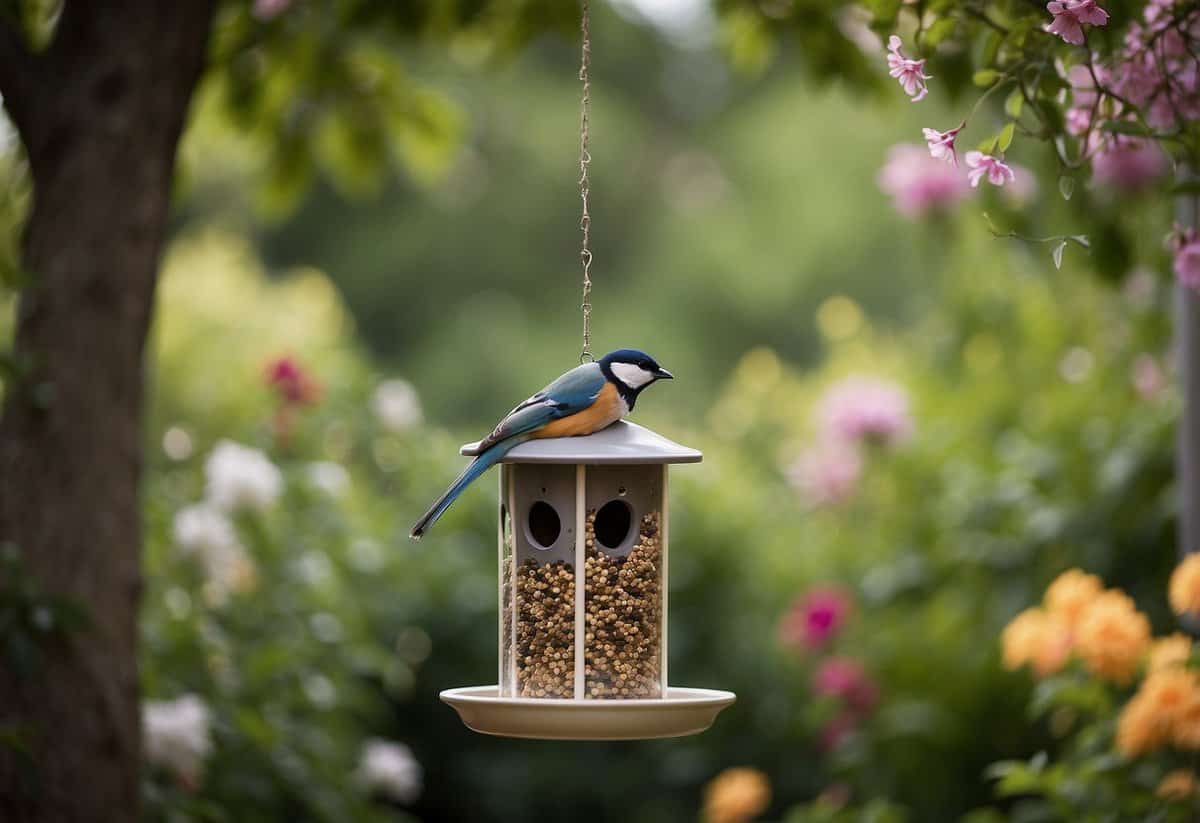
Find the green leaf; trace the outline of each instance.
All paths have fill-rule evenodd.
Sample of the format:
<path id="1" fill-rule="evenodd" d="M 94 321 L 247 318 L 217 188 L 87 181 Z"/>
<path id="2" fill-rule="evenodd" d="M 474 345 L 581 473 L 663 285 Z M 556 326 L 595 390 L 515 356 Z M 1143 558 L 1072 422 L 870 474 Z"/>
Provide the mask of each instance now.
<path id="1" fill-rule="evenodd" d="M 1067 238 L 1083 248 L 1090 250 L 1091 246 L 1089 237 L 1086 235 L 1072 235 Z"/>
<path id="2" fill-rule="evenodd" d="M 1147 130 L 1140 124 L 1128 121 L 1108 120 L 1101 125 L 1101 130 L 1106 132 L 1113 133 L 1136 136 L 1145 136 L 1149 134 Z"/>
<path id="3" fill-rule="evenodd" d="M 1018 87 L 1011 92 L 1005 102 L 1005 112 L 1014 120 L 1020 117 L 1024 103 L 1024 95 L 1022 89 Z"/>
<path id="4" fill-rule="evenodd" d="M 1179 182 L 1174 185 L 1169 190 L 1171 194 L 1184 195 L 1189 195 L 1200 194 L 1200 179 Z"/>
<path id="5" fill-rule="evenodd" d="M 1067 175 L 1059 176 L 1058 187 L 1060 192 L 1064 200 L 1070 200 L 1075 188 L 1076 183 L 1076 179 Z"/>
<path id="6" fill-rule="evenodd" d="M 996 134 L 983 140 L 977 145 L 977 149 L 984 154 L 994 154 L 998 138 Z"/>
<path id="7" fill-rule="evenodd" d="M 1011 144 L 1015 133 L 1015 122 L 1010 122 L 1002 129 L 997 139 L 1000 152 L 1006 152 Z"/>
<path id="8" fill-rule="evenodd" d="M 942 18 L 934 22 L 925 32 L 922 39 L 925 46 L 930 48 L 935 47 L 945 41 L 955 30 L 958 21 L 951 18 Z"/>
<path id="9" fill-rule="evenodd" d="M 975 86 L 986 87 L 993 85 L 1002 75 L 999 71 L 992 69 L 984 69 L 975 72 L 972 79 Z"/>

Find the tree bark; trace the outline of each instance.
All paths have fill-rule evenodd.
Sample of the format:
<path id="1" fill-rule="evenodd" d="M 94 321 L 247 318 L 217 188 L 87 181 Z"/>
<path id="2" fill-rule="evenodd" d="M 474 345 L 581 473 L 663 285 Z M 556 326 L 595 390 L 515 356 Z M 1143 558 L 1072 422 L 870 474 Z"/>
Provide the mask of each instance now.
<path id="1" fill-rule="evenodd" d="M 166 230 L 176 149 L 189 102 L 203 66 L 215 0 L 67 0 L 50 47 L 34 56 L 11 27 L 0 24 L 0 91 L 27 151 L 34 182 L 34 202 L 23 240 L 23 266 L 32 283 L 20 294 L 14 353 L 31 368 L 7 389 L 0 425 L 0 542 L 15 544 L 27 571 L 43 592 L 72 600 L 86 610 L 88 625 L 40 650 L 42 665 L 33 677 L 8 670 L 0 658 L 0 729 L 16 734 L 26 754 L 0 741 L 0 821 L 133 821 L 139 817 L 140 723 L 137 658 L 141 531 L 138 491 L 142 462 L 143 349 L 150 320 L 158 262 Z"/>

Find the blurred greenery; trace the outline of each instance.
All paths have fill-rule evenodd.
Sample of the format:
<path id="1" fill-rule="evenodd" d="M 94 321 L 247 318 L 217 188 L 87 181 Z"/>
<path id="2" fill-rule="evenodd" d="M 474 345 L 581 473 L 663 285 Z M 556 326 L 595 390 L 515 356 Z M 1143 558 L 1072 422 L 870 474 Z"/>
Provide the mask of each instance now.
<path id="1" fill-rule="evenodd" d="M 231 55 L 200 91 L 183 149 L 175 236 L 165 263 L 152 344 L 152 404 L 147 449 L 143 688 L 150 700 L 197 693 L 212 707 L 214 746 L 198 788 L 156 771 L 145 780 L 149 811 L 158 820 L 376 819 L 681 821 L 697 818 L 704 784 L 728 766 L 753 765 L 771 778 L 771 817 L 792 820 L 992 820 L 1015 807 L 994 804 L 988 764 L 1059 745 L 1047 724 L 1025 722 L 1029 680 L 999 668 L 997 632 L 1062 569 L 1079 564 L 1148 604 L 1157 630 L 1170 628 L 1160 594 L 1174 556 L 1171 425 L 1179 405 L 1171 389 L 1139 392 L 1130 376 L 1143 355 L 1161 363 L 1167 337 L 1165 276 L 1150 275 L 1125 289 L 1081 275 L 1098 267 L 1120 282 L 1130 273 L 1124 242 L 1157 216 L 1082 193 L 1066 206 L 1045 191 L 1023 213 L 993 196 L 922 227 L 894 213 L 874 181 L 888 146 L 951 114 L 898 103 L 871 105 L 823 72 L 820 40 L 778 37 L 755 15 L 731 13 L 717 35 L 726 55 L 634 20 L 628 3 L 595 9 L 592 175 L 595 350 L 641 345 L 681 378 L 646 395 L 635 418 L 705 453 L 705 463 L 673 472 L 670 667 L 675 684 L 733 689 L 740 700 L 703 736 L 641 743 L 581 744 L 505 740 L 470 733 L 436 697 L 441 688 L 492 682 L 496 664 L 494 506 L 488 482 L 465 495 L 424 542 L 409 542 L 406 528 L 462 466 L 456 447 L 576 360 L 578 339 L 577 51 L 563 14 L 530 4 L 552 33 L 491 39 L 470 28 L 403 42 L 320 40 L 305 18 L 254 28 L 244 10 L 229 11 L 217 43 Z M 858 372 L 890 377 L 911 397 L 916 435 L 894 449 L 872 448 L 852 500 L 814 509 L 789 482 L 787 468 L 815 435 L 812 411 L 830 384 Z M 176 543 L 176 515 L 205 496 L 204 461 L 223 438 L 262 448 L 284 472 L 283 497 L 265 512 L 239 514 L 236 531 L 257 572 L 225 599 Z M 797 595 L 831 581 L 852 591 L 857 605 L 837 650 L 861 660 L 882 693 L 877 710 L 834 748 L 821 744 L 829 711 L 808 686 L 816 660 L 779 644 L 776 626 Z M 406 742 L 425 771 L 421 798 L 404 808 L 370 795 L 353 776 L 367 738 Z M 1068 256 L 1056 274 L 1048 250 L 990 237 L 982 209 L 1006 226 L 1038 221 L 1066 231 L 1120 223 L 1113 252 Z M 320 397 L 282 431 L 263 369 L 278 356 L 289 356 L 320 383 Z M 413 382 L 429 422 L 397 433 L 371 413 L 376 386 L 394 376 Z M 328 65 L 388 79 L 357 96 L 312 91 Z M 295 75 L 263 85 L 238 60 L 289 60 Z M 333 495 L 311 482 L 314 461 L 344 466 L 349 485 Z M 296 126 L 287 117 L 296 91 L 330 104 Z M 384 135 L 372 117 L 401 100 L 413 121 Z M 862 56 L 842 45 L 850 76 L 872 83 Z M 853 814 L 820 795 L 834 786 L 857 805 Z M 1140 259 L 1163 259 L 1144 239 Z"/>

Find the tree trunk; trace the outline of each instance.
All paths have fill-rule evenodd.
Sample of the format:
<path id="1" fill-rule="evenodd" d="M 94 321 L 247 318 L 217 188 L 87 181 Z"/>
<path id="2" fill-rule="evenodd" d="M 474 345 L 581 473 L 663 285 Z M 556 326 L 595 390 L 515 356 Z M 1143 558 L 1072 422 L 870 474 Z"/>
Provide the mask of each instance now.
<path id="1" fill-rule="evenodd" d="M 41 666 L 31 675 L 9 670 L 0 659 L 0 729 L 20 741 L 17 747 L 0 739 L 0 821 L 133 821 L 139 817 L 140 721 L 136 650 L 141 528 L 138 491 L 142 460 L 143 349 L 151 313 L 157 267 L 166 229 L 176 148 L 190 98 L 203 66 L 214 0 L 67 0 L 50 47 L 35 56 L 27 52 L 12 27 L 0 26 L 0 92 L 27 150 L 34 181 L 34 203 L 24 237 L 23 266 L 32 283 L 20 295 L 14 352 L 30 369 L 7 388 L 0 426 L 0 542 L 15 544 L 27 572 L 42 592 L 75 601 L 87 613 L 87 624 L 40 649 Z"/>

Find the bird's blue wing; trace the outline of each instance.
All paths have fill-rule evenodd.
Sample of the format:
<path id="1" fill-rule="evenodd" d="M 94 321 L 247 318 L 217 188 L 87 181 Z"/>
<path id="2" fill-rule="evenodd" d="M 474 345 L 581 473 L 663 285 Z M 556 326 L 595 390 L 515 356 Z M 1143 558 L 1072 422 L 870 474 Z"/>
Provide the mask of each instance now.
<path id="1" fill-rule="evenodd" d="M 476 448 L 481 453 L 499 442 L 521 434 L 532 432 L 553 421 L 583 411 L 595 401 L 605 383 L 605 379 L 599 365 L 595 363 L 587 363 L 570 370 L 514 408 Z"/>

